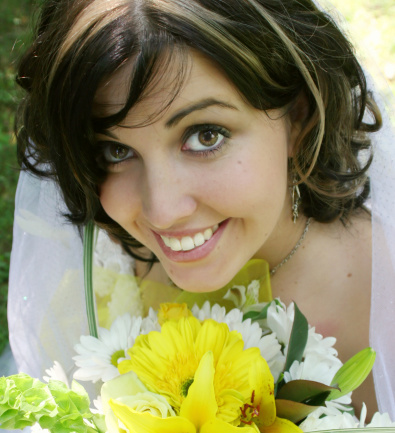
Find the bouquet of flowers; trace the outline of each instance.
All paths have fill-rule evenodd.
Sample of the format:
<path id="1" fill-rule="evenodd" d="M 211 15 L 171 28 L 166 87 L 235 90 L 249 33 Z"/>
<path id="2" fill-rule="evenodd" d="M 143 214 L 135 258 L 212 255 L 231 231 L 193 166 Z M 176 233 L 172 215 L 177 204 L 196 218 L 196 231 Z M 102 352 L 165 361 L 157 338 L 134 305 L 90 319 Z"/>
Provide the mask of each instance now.
<path id="1" fill-rule="evenodd" d="M 125 315 L 118 317 L 109 329 L 100 328 L 98 337 L 82 336 L 74 358 L 77 368 L 74 378 L 102 385 L 91 406 L 87 391 L 76 380 L 69 386 L 60 366 L 56 364 L 48 373 L 50 377 L 47 384 L 23 374 L 0 378 L 0 427 L 4 429 L 18 429 L 35 425 L 55 433 L 80 432 L 180 433 L 283 432 L 295 432 L 364 427 L 365 407 L 359 421 L 353 416 L 350 394 L 366 377 L 373 365 L 375 355 L 373 349 L 367 348 L 342 365 L 333 346 L 335 338 L 324 338 L 308 325 L 307 320 L 293 303 L 287 309 L 278 299 L 260 306 L 258 311 L 243 312 L 236 308 L 227 313 L 224 307 L 206 302 L 201 308 L 194 306 L 191 310 L 184 303 L 162 304 L 158 311 L 150 310 L 147 317 Z M 386 415 L 375 414 L 369 427 L 395 426 Z"/>

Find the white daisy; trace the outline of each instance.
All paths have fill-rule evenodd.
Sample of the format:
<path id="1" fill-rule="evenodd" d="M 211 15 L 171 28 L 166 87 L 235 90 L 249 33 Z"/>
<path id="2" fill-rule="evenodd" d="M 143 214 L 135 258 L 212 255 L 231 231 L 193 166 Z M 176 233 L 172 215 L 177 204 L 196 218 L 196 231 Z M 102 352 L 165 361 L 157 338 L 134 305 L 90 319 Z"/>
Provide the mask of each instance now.
<path id="1" fill-rule="evenodd" d="M 197 305 L 193 306 L 191 310 L 193 315 L 194 316 L 201 321 L 211 318 L 219 323 L 225 323 L 228 319 L 228 325 L 229 327 L 229 322 L 233 320 L 240 321 L 240 314 L 235 313 L 233 312 L 231 316 L 227 319 L 226 309 L 217 304 L 210 306 L 209 301 L 206 301 L 200 309 Z M 231 310 L 236 312 L 239 310 Z M 241 317 L 242 319 L 242 312 Z"/>
<path id="2" fill-rule="evenodd" d="M 117 368 L 118 362 L 127 357 L 127 350 L 133 346 L 135 340 L 140 333 L 142 321 L 141 317 L 131 317 L 128 313 L 116 319 L 109 330 L 100 327 L 98 333 L 100 337 L 96 338 L 90 336 L 82 336 L 79 343 L 74 348 L 78 354 L 73 359 L 78 369 L 74 374 L 74 379 L 85 381 L 91 381 L 95 383 L 99 380 L 105 382 L 119 375 Z"/>
<path id="3" fill-rule="evenodd" d="M 52 367 L 48 369 L 45 370 L 45 373 L 49 376 L 43 376 L 43 381 L 48 382 L 51 380 L 57 380 L 62 382 L 65 383 L 68 388 L 70 388 L 67 376 L 62 366 L 58 361 L 54 361 L 54 363 Z"/>
<path id="4" fill-rule="evenodd" d="M 365 426 L 368 427 L 375 428 L 388 427 L 395 427 L 395 422 L 392 422 L 388 413 L 382 413 L 376 412 L 373 416 L 370 423 Z M 365 403 L 363 403 L 360 416 L 359 425 L 360 428 L 364 428 L 367 414 L 367 409 Z"/>
<path id="5" fill-rule="evenodd" d="M 337 358 L 316 353 L 305 354 L 304 361 L 300 362 L 296 361 L 292 364 L 288 372 L 283 373 L 285 382 L 302 379 L 314 381 L 322 383 L 326 385 L 331 385 L 333 378 L 342 365 L 341 361 Z M 348 394 L 337 399 L 326 402 L 326 407 L 332 409 L 338 409 L 342 411 L 347 411 L 351 402 L 351 393 Z"/>
<path id="6" fill-rule="evenodd" d="M 160 331 L 161 327 L 158 321 L 158 312 L 150 307 L 147 317 L 145 317 L 142 321 L 141 330 L 141 334 L 147 334 L 152 331 Z"/>
<path id="7" fill-rule="evenodd" d="M 286 309 L 285 305 L 277 300 L 277 304 L 273 302 L 268 309 L 267 316 L 267 326 L 270 331 L 276 333 L 278 339 L 284 346 L 284 354 L 287 355 L 288 346 L 293 325 L 295 312 L 294 303 L 291 303 Z M 307 343 L 305 348 L 304 355 L 311 353 L 316 353 L 327 357 L 337 358 L 337 351 L 333 346 L 337 340 L 333 337 L 322 338 L 324 337 L 322 335 L 315 332 L 315 328 L 309 326 Z"/>
<path id="8" fill-rule="evenodd" d="M 96 397 L 98 398 L 93 400 L 93 405 L 95 407 L 90 409 L 92 413 L 104 414 L 102 399 L 101 395 L 99 395 Z"/>
<path id="9" fill-rule="evenodd" d="M 107 233 L 104 230 L 98 229 L 93 259 L 95 266 L 114 271 L 116 273 L 121 274 L 134 275 L 135 262 L 133 258 L 128 254 L 124 250 L 119 244 L 111 240 Z"/>
<path id="10" fill-rule="evenodd" d="M 315 332 L 315 327 L 309 327 L 307 345 L 306 343 L 305 354 L 311 353 L 315 353 L 323 355 L 327 357 L 337 357 L 338 353 L 336 349 L 333 347 L 336 342 L 336 337 L 328 337 L 324 338 L 322 335 Z"/>
<path id="11" fill-rule="evenodd" d="M 343 413 L 333 408 L 332 409 L 323 407 L 320 407 L 307 417 L 299 426 L 304 432 L 310 432 L 324 430 L 345 429 L 358 427 L 358 422 L 355 417 L 348 413 Z"/>
<path id="12" fill-rule="evenodd" d="M 373 416 L 371 422 L 366 426 L 369 427 L 395 427 L 395 422 L 392 422 L 388 413 L 384 413 L 382 414 L 378 412 L 376 412 Z"/>
<path id="13" fill-rule="evenodd" d="M 370 423 L 365 426 L 367 411 L 365 403 L 363 404 L 359 421 L 355 416 L 354 416 L 349 413 L 343 413 L 335 408 L 327 408 L 321 407 L 308 416 L 299 427 L 305 432 L 309 432 L 322 430 L 337 429 L 375 427 L 395 427 L 395 422 L 392 422 L 388 414 L 388 413 L 381 414 L 378 412 L 374 414 Z"/>
<path id="14" fill-rule="evenodd" d="M 258 347 L 262 356 L 267 362 L 276 382 L 284 366 L 285 358 L 281 351 L 281 346 L 276 338 L 275 334 L 265 335 L 257 322 L 252 323 L 250 319 L 243 321 L 243 313 L 238 309 L 233 309 L 227 314 L 225 308 L 215 304 L 212 308 L 207 300 L 201 308 L 195 305 L 192 310 L 193 315 L 200 320 L 205 320 L 210 318 L 220 323 L 226 323 L 231 331 L 236 330 L 241 334 L 244 344 L 244 348 Z"/>
<path id="15" fill-rule="evenodd" d="M 308 353 L 302 362 L 294 361 L 289 370 L 290 371 L 284 373 L 284 379 L 287 383 L 292 380 L 297 380 L 301 379 L 314 381 L 323 383 L 327 385 L 331 384 L 333 378 L 342 365 L 341 361 L 337 358 L 324 356 L 316 353 Z"/>
<path id="16" fill-rule="evenodd" d="M 294 317 L 294 306 L 293 302 L 287 309 L 283 303 L 278 304 L 274 302 L 268 307 L 267 316 L 267 325 L 270 331 L 275 333 L 279 342 L 285 346 L 288 345 L 292 329 Z"/>

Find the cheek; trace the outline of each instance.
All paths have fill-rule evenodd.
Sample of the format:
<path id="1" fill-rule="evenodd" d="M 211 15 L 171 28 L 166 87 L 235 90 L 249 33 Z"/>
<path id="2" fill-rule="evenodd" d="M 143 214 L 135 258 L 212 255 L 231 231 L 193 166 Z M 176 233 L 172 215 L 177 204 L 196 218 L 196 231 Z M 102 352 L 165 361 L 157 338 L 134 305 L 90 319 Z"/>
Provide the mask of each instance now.
<path id="1" fill-rule="evenodd" d="M 110 217 L 119 224 L 124 227 L 132 220 L 138 208 L 138 196 L 136 191 L 134 191 L 133 182 L 124 174 L 110 174 L 104 182 L 100 185 L 99 189 L 100 201 L 103 208 Z"/>
<path id="2" fill-rule="evenodd" d="M 285 197 L 288 185 L 287 170 L 287 159 L 286 154 L 274 155 L 266 154 L 262 157 L 249 152 L 244 155 L 240 155 L 232 161 L 224 161 L 221 167 L 216 167 L 209 175 L 204 178 L 202 190 L 205 195 L 205 202 L 209 198 L 213 206 L 219 210 L 223 205 L 225 213 L 233 210 L 233 216 L 241 215 L 248 211 L 260 210 L 261 206 L 268 207 L 282 207 Z"/>

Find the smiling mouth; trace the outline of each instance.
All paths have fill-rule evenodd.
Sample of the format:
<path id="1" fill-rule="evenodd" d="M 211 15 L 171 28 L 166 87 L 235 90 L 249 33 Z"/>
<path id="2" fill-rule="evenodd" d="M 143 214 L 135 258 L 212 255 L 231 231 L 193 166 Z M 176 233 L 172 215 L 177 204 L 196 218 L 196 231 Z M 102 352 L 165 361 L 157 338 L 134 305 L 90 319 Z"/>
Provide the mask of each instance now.
<path id="1" fill-rule="evenodd" d="M 162 236 L 161 234 L 160 236 L 164 244 L 173 251 L 177 252 L 180 251 L 190 251 L 205 244 L 205 242 L 209 241 L 215 232 L 219 229 L 219 225 L 217 224 L 212 227 L 207 229 L 202 232 L 198 232 L 193 236 L 185 236 L 181 238 Z"/>

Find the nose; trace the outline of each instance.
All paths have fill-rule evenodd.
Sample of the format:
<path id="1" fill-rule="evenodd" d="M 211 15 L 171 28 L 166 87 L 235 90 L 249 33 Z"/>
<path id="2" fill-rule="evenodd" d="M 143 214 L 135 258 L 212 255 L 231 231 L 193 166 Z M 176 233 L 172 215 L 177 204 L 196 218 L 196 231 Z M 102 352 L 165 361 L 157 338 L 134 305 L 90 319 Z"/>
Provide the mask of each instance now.
<path id="1" fill-rule="evenodd" d="M 152 162 L 146 166 L 141 192 L 142 208 L 143 215 L 153 227 L 163 230 L 171 228 L 183 223 L 196 212 L 197 202 L 194 196 L 194 184 L 193 175 L 184 167 L 163 159 L 156 162 Z"/>

